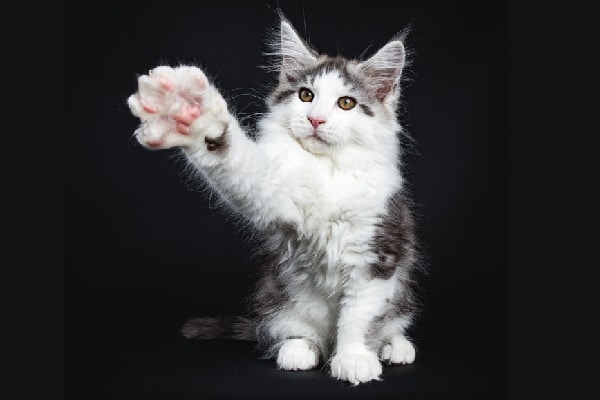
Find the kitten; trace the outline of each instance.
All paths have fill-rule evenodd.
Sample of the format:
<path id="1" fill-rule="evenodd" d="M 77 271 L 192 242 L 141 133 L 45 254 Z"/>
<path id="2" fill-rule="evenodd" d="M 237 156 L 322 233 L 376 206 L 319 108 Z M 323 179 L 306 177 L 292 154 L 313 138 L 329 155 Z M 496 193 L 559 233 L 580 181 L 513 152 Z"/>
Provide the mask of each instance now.
<path id="1" fill-rule="evenodd" d="M 180 148 L 188 161 L 229 209 L 251 224 L 260 238 L 261 273 L 246 317 L 191 319 L 181 328 L 187 338 L 231 338 L 255 341 L 262 357 L 275 359 L 278 367 L 287 370 L 308 370 L 327 363 L 332 377 L 356 384 L 380 379 L 383 361 L 390 364 L 409 364 L 415 360 L 415 348 L 406 333 L 417 311 L 415 276 L 420 267 L 412 214 L 401 171 L 401 136 L 405 134 L 397 119 L 401 76 L 405 61 L 404 35 L 399 33 L 369 59 L 361 61 L 323 55 L 308 46 L 282 14 L 279 31 L 272 42 L 279 82 L 267 100 L 268 112 L 257 124 L 257 138 L 252 140 L 229 110 L 223 97 L 199 68 L 192 66 L 160 66 L 138 78 L 138 91 L 127 99 L 132 113 L 142 121 L 134 135 L 142 146 L 152 150 Z"/>

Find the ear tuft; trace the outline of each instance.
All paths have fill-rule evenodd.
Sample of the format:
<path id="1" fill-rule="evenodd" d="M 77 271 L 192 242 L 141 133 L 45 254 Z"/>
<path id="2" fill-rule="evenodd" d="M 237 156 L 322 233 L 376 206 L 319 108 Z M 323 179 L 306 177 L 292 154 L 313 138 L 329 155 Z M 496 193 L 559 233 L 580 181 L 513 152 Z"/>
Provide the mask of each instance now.
<path id="1" fill-rule="evenodd" d="M 365 78 L 372 91 L 372 94 L 378 101 L 383 102 L 390 93 L 395 93 L 399 83 L 405 63 L 405 49 L 401 36 L 391 40 L 371 57 L 359 64 L 359 71 Z"/>
<path id="2" fill-rule="evenodd" d="M 280 31 L 275 46 L 275 52 L 280 58 L 279 69 L 282 76 L 289 80 L 293 80 L 299 76 L 301 72 L 315 63 L 317 59 L 317 53 L 308 46 L 296 31 L 290 22 L 280 12 Z"/>

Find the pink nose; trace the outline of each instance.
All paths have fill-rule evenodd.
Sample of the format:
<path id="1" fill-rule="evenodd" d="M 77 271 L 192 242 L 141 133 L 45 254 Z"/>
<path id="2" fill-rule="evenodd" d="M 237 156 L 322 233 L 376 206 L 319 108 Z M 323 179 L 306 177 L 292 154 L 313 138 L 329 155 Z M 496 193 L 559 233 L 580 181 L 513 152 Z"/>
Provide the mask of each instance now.
<path id="1" fill-rule="evenodd" d="M 308 116 L 308 118 L 312 125 L 314 129 L 317 129 L 319 125 L 326 122 L 326 120 L 320 118 Z"/>

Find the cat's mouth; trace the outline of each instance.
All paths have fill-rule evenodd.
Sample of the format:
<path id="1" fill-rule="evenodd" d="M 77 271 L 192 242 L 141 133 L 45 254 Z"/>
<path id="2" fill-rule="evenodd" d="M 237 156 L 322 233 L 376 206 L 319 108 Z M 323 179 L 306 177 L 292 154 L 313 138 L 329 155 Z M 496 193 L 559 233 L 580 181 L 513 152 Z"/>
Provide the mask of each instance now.
<path id="1" fill-rule="evenodd" d="M 328 145 L 329 143 L 320 136 L 319 136 L 317 132 L 313 132 L 309 137 L 308 135 L 308 139 L 311 139 L 316 141 L 320 143 L 326 144 Z"/>

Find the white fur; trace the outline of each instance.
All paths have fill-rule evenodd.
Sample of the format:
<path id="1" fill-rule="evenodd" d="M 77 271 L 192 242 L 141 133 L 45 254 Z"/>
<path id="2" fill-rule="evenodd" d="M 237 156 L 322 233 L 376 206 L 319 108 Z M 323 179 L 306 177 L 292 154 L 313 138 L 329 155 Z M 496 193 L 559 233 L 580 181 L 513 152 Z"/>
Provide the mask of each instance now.
<path id="1" fill-rule="evenodd" d="M 356 384 L 378 379 L 382 371 L 377 352 L 368 348 L 365 339 L 369 323 L 375 315 L 379 315 L 396 290 L 395 279 L 373 279 L 368 276 L 368 267 L 378 259 L 370 245 L 379 217 L 385 213 L 387 199 L 401 188 L 403 180 L 398 168 L 399 156 L 398 134 L 400 127 L 395 118 L 389 118 L 391 104 L 381 103 L 372 117 L 365 116 L 357 107 L 347 111 L 337 107 L 337 99 L 351 91 L 334 71 L 316 77 L 311 89 L 314 93 L 313 102 L 302 102 L 296 95 L 289 102 L 273 106 L 267 116 L 260 121 L 258 141 L 249 139 L 219 93 L 199 68 L 185 66 L 171 68 L 162 66 L 139 78 L 139 91 L 128 99 L 132 112 L 143 121 L 135 136 L 141 144 L 152 149 L 181 147 L 189 161 L 236 214 L 244 217 L 260 230 L 275 222 L 293 228 L 290 233 L 280 232 L 278 238 L 284 248 L 289 276 L 287 294 L 294 299 L 271 317 L 268 334 L 281 341 L 276 361 L 280 368 L 292 370 L 310 369 L 317 365 L 320 355 L 331 360 L 331 376 Z M 381 350 L 381 359 L 395 363 L 407 363 L 414 361 L 414 348 L 402 335 L 410 320 L 394 320 L 380 332 L 381 340 L 387 343 Z M 282 60 L 291 68 L 301 68 L 315 59 L 298 38 L 292 28 L 284 23 L 282 27 L 282 53 L 289 55 Z M 184 108 L 195 104 L 201 106 L 201 114 L 191 123 L 188 136 L 176 133 L 174 116 Z M 218 138 L 224 131 L 228 146 L 222 151 L 208 151 L 204 138 Z M 317 117 L 326 121 L 317 130 L 325 143 L 312 139 L 313 128 L 307 116 Z M 312 273 L 303 275 L 294 271 L 309 264 Z M 335 336 L 335 347 L 331 349 L 327 340 Z M 157 112 L 148 112 L 141 104 L 154 107 Z M 383 63 L 378 57 L 370 63 Z M 398 52 L 398 45 L 390 49 Z"/>
<path id="2" fill-rule="evenodd" d="M 331 361 L 331 375 L 337 379 L 346 380 L 356 385 L 360 383 L 367 382 L 373 380 L 378 380 L 382 372 L 382 367 L 376 355 L 372 352 L 365 349 L 360 346 L 352 346 L 334 356 Z"/>
<path id="3" fill-rule="evenodd" d="M 277 364 L 281 369 L 290 370 L 308 370 L 317 366 L 319 362 L 319 352 L 317 347 L 313 343 L 305 339 L 295 338 L 293 339 L 288 339 L 283 342 L 279 350 L 277 360 Z"/>
<path id="4" fill-rule="evenodd" d="M 412 343 L 403 336 L 398 335 L 393 337 L 390 343 L 383 346 L 381 352 L 381 359 L 390 363 L 391 364 L 411 364 L 415 359 L 416 352 Z"/>

